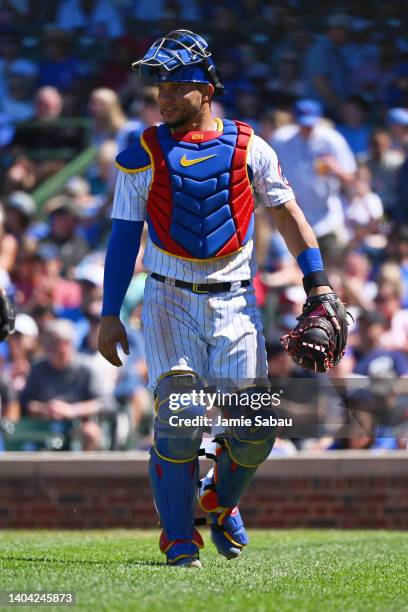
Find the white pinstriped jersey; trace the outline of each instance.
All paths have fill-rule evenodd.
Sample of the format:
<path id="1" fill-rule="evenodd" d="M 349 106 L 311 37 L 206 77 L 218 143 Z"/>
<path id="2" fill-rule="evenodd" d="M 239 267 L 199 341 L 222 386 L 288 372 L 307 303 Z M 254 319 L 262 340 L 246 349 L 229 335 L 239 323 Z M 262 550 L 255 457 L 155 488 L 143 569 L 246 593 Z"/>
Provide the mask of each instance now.
<path id="1" fill-rule="evenodd" d="M 203 262 L 191 261 L 165 253 L 156 247 L 148 237 L 143 263 L 148 271 L 191 283 L 226 282 L 251 279 L 255 271 L 255 260 L 253 250 L 253 240 L 249 241 L 241 250 L 226 257 Z M 276 153 L 267 143 L 258 136 L 253 136 L 248 153 L 247 162 L 253 172 L 252 188 L 256 206 L 272 207 L 285 203 L 294 198 L 293 192 L 281 170 Z M 152 179 L 152 170 L 149 168 L 144 171 L 133 173 L 119 172 L 116 183 L 112 214 L 112 218 L 133 221 L 144 221 L 146 217 L 146 207 L 149 189 Z"/>

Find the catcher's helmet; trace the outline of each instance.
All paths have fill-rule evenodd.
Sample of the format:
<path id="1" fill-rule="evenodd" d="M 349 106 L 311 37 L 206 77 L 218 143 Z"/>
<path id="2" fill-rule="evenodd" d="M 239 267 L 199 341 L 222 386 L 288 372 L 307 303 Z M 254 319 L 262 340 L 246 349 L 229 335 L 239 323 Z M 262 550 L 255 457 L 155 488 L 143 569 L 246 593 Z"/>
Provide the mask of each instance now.
<path id="1" fill-rule="evenodd" d="M 140 71 L 141 76 L 152 75 L 156 77 L 157 82 L 192 82 L 213 84 L 216 94 L 224 95 L 225 89 L 221 82 L 206 41 L 200 36 L 188 30 L 173 30 L 165 36 L 156 40 L 148 50 L 142 59 L 132 63 L 132 69 Z"/>

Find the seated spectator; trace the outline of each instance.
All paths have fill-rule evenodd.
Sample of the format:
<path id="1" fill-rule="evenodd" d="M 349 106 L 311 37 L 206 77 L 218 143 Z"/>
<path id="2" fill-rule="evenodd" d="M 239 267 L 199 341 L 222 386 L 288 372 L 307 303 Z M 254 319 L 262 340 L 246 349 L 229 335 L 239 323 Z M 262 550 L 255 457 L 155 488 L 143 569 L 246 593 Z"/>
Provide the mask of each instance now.
<path id="1" fill-rule="evenodd" d="M 388 131 L 383 129 L 375 129 L 371 135 L 367 165 L 371 173 L 371 182 L 373 190 L 378 194 L 386 212 L 392 219 L 396 205 L 396 192 L 398 172 L 404 160 L 402 152 L 393 150 L 391 146 L 391 137 Z"/>
<path id="2" fill-rule="evenodd" d="M 46 30 L 43 42 L 44 44 L 45 56 L 39 65 L 39 87 L 50 86 L 54 87 L 63 93 L 73 88 L 79 76 L 79 61 L 71 52 L 71 38 L 68 32 L 62 29 L 54 28 L 50 28 Z"/>
<path id="3" fill-rule="evenodd" d="M 47 323 L 44 331 L 43 344 L 45 351 L 45 357 L 33 364 L 25 386 L 21 394 L 22 415 L 52 421 L 58 425 L 61 433 L 70 438 L 74 435 L 73 431 L 77 422 L 83 450 L 89 451 L 99 449 L 101 442 L 101 430 L 94 417 L 104 410 L 106 399 L 101 395 L 100 384 L 91 368 L 79 358 L 75 351 L 73 342 L 74 332 L 72 325 L 69 321 L 61 319 Z"/>
<path id="4" fill-rule="evenodd" d="M 408 224 L 408 209 L 407 205 L 408 199 L 408 153 L 398 173 L 396 189 L 396 203 L 392 218 L 397 224 Z M 408 123 L 407 126 L 407 136 L 406 147 L 408 152 Z"/>
<path id="5" fill-rule="evenodd" d="M 304 97 L 305 89 L 300 70 L 299 60 L 295 53 L 287 52 L 281 55 L 276 72 L 272 78 L 268 80 L 266 85 L 267 89 L 277 106 L 284 107 L 291 107 L 298 98 Z"/>
<path id="6" fill-rule="evenodd" d="M 62 117 L 63 105 L 63 99 L 58 89 L 52 86 L 45 86 L 38 89 L 35 99 L 35 112 L 31 123 L 19 125 L 16 131 L 14 139 L 11 145 L 15 155 L 18 151 L 29 153 L 33 151 L 37 152 L 37 158 L 39 150 L 53 150 L 56 156 L 58 149 L 69 149 L 80 152 L 86 146 L 86 142 L 83 128 L 68 127 L 58 123 Z"/>
<path id="7" fill-rule="evenodd" d="M 9 122 L 16 124 L 29 120 L 34 116 L 33 94 L 37 73 L 36 69 L 31 64 L 27 64 L 25 60 L 17 60 L 8 70 L 8 91 L 0 100 L 0 112 L 4 113 L 7 117 Z"/>
<path id="8" fill-rule="evenodd" d="M 48 215 L 49 227 L 49 234 L 41 240 L 39 244 L 46 245 L 52 245 L 56 247 L 63 264 L 63 274 L 67 276 L 72 268 L 78 264 L 88 252 L 89 248 L 84 238 L 79 235 L 77 230 L 80 220 L 80 210 L 73 200 L 73 199 L 64 195 L 51 198 L 46 204 L 45 210 Z"/>
<path id="9" fill-rule="evenodd" d="M 351 231 L 351 237 L 357 245 L 361 245 L 364 241 L 365 237 L 379 232 L 379 222 L 382 218 L 384 212 L 382 202 L 378 194 L 374 193 L 371 189 L 371 172 L 367 166 L 360 166 L 356 174 L 356 180 L 348 195 L 349 203 L 345 212 L 347 221 Z"/>
<path id="10" fill-rule="evenodd" d="M 107 140 L 115 139 L 121 128 L 123 128 L 127 120 L 121 106 L 119 98 L 115 92 L 107 88 L 100 88 L 92 91 L 89 103 L 89 109 L 92 120 L 92 135 L 91 140 L 94 145 L 99 147 Z"/>
<path id="11" fill-rule="evenodd" d="M 390 350 L 407 350 L 408 344 L 408 309 L 401 309 L 402 290 L 386 278 L 383 283 L 379 286 L 376 302 L 378 311 L 384 318 L 386 323 L 381 338 L 381 345 Z"/>
<path id="12" fill-rule="evenodd" d="M 25 313 L 18 313 L 16 317 L 14 333 L 8 339 L 11 367 L 9 372 L 13 389 L 17 392 L 21 392 L 25 385 L 33 360 L 38 352 L 38 340 L 39 332 L 37 324 L 31 316 Z"/>
<path id="13" fill-rule="evenodd" d="M 387 320 L 381 312 L 371 311 L 367 311 L 361 315 L 358 321 L 358 330 L 357 341 L 354 346 L 354 351 L 356 358 L 356 363 L 354 367 L 354 373 L 372 377 L 380 378 L 399 377 L 408 375 L 408 356 L 401 350 L 393 348 L 384 344 L 384 337 L 387 327 Z"/>
<path id="14" fill-rule="evenodd" d="M 350 19 L 346 15 L 334 14 L 328 18 L 326 31 L 324 35 L 319 37 L 309 49 L 306 58 L 306 97 L 319 101 L 330 117 L 339 117 L 342 102 L 348 98 L 350 93 L 350 71 L 342 52 L 342 48 L 348 40 L 350 28 Z"/>
<path id="15" fill-rule="evenodd" d="M 0 420 L 6 419 L 9 420 L 18 420 L 19 416 L 19 406 L 16 393 L 14 392 L 13 387 L 9 378 L 4 372 L 0 372 Z M 0 450 L 3 450 L 2 447 L 1 433 L 0 436 Z"/>
<path id="16" fill-rule="evenodd" d="M 371 129 L 367 122 L 367 116 L 368 106 L 364 99 L 359 96 L 352 96 L 341 105 L 341 120 L 337 127 L 338 131 L 343 135 L 358 161 L 366 161 L 368 154 Z"/>
<path id="17" fill-rule="evenodd" d="M 97 39 L 105 40 L 108 38 L 116 39 L 123 35 L 123 28 L 120 14 L 114 3 L 109 0 L 63 0 L 58 8 L 56 20 L 56 25 L 60 28 L 70 31 L 82 33 Z"/>
<path id="18" fill-rule="evenodd" d="M 106 218 L 105 212 L 106 198 L 101 195 L 91 195 L 90 191 L 91 187 L 89 182 L 86 178 L 79 176 L 73 176 L 68 180 L 63 193 L 72 199 L 79 211 L 80 219 L 80 225 L 78 228 L 78 232 L 86 241 L 90 248 L 97 248 L 105 231 L 108 231 L 109 226 L 109 222 Z M 103 154 L 106 154 L 106 147 L 102 146 L 104 150 Z M 102 156 L 98 156 L 100 160 Z M 105 189 L 107 187 L 105 182 Z"/>
<path id="19" fill-rule="evenodd" d="M 23 191 L 15 191 L 10 194 L 5 202 L 5 212 L 6 216 L 5 223 L 6 230 L 12 234 L 17 240 L 20 246 L 22 245 L 25 233 L 34 217 L 36 212 L 36 206 L 32 197 L 27 193 Z"/>
<path id="20" fill-rule="evenodd" d="M 406 147 L 408 143 L 408 109 L 404 108 L 391 108 L 387 117 L 393 149 L 402 153 L 405 154 Z"/>
<path id="21" fill-rule="evenodd" d="M 402 304 L 402 308 L 408 308 L 408 225 L 402 225 L 395 228 L 395 231 L 390 235 L 389 242 L 388 251 L 392 259 L 397 263 L 400 273 L 401 282 Z"/>
<path id="22" fill-rule="evenodd" d="M 365 253 L 354 250 L 349 250 L 344 258 L 343 267 L 342 271 L 340 272 L 342 285 L 342 299 L 346 304 L 351 313 L 354 318 L 359 314 L 361 310 L 369 310 L 374 308 L 374 301 L 377 294 L 377 284 L 370 279 L 371 271 L 370 261 L 368 257 Z"/>
<path id="23" fill-rule="evenodd" d="M 115 181 L 117 173 L 114 163 L 118 150 L 117 143 L 113 140 L 107 140 L 99 147 L 95 163 L 87 170 L 86 177 L 89 182 L 92 195 L 102 196 L 110 196 L 114 191 Z"/>
<path id="24" fill-rule="evenodd" d="M 9 31 L 5 30 L 0 35 L 0 99 L 3 99 L 9 93 L 9 77 L 13 70 L 12 70 L 16 63 L 20 66 L 25 66 L 30 75 L 36 75 L 37 71 L 36 64 L 30 60 L 21 56 L 21 38 L 17 31 L 11 30 Z"/>

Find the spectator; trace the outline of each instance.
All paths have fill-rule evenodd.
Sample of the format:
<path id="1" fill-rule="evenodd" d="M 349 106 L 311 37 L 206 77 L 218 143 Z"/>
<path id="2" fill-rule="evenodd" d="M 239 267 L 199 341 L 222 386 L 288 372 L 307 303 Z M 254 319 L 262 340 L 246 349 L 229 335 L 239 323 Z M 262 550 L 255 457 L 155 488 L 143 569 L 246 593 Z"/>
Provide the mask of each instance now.
<path id="1" fill-rule="evenodd" d="M 345 239 L 345 226 L 341 195 L 341 189 L 353 184 L 356 168 L 354 157 L 344 138 L 334 129 L 321 122 L 321 106 L 312 100 L 301 100 L 296 103 L 295 110 L 297 125 L 284 126 L 276 131 L 272 140 L 272 145 L 275 149 L 290 182 L 297 196 L 297 200 L 309 222 L 312 226 L 323 250 L 329 255 L 328 250 L 337 258 Z"/>
<path id="2" fill-rule="evenodd" d="M 14 391 L 21 392 L 25 385 L 26 381 L 32 362 L 38 351 L 38 338 L 39 334 L 37 324 L 31 316 L 25 313 L 18 313 L 16 317 L 14 333 L 9 337 L 8 341 L 12 366 L 10 372 L 11 381 Z"/>
<path id="3" fill-rule="evenodd" d="M 392 143 L 392 148 L 397 151 L 399 151 L 404 155 L 408 144 L 408 109 L 402 108 L 392 108 L 388 113 L 387 117 Z"/>
<path id="4" fill-rule="evenodd" d="M 121 107 L 119 99 L 117 95 L 114 91 L 107 88 L 100 88 L 92 91 L 89 104 L 89 108 L 92 119 L 92 143 L 96 146 L 101 146 L 106 140 L 115 139 L 118 134 L 120 129 L 123 128 L 127 120 Z"/>
<path id="5" fill-rule="evenodd" d="M 350 227 L 355 244 L 363 246 L 366 236 L 379 233 L 379 222 L 382 218 L 384 212 L 382 202 L 379 196 L 371 190 L 371 174 L 368 166 L 360 166 L 357 172 L 355 184 L 349 191 L 349 204 L 346 210 L 346 218 Z"/>
<path id="6" fill-rule="evenodd" d="M 399 224 L 408 224 L 408 209 L 407 205 L 408 199 L 408 142 L 407 140 L 406 145 L 407 154 L 405 160 L 400 168 L 397 176 L 396 195 L 396 205 L 392 217 L 395 222 Z"/>
<path id="7" fill-rule="evenodd" d="M 357 359 L 354 369 L 354 373 L 377 378 L 384 378 L 405 376 L 408 375 L 408 359 L 406 355 L 403 351 L 397 349 L 385 348 L 383 345 L 383 335 L 387 325 L 387 321 L 381 312 L 364 312 L 359 319 L 358 326 L 360 338 L 355 348 Z"/>
<path id="8" fill-rule="evenodd" d="M 103 410 L 105 398 L 101 395 L 99 383 L 96 379 L 90 367 L 79 358 L 75 351 L 73 342 L 74 332 L 72 325 L 69 321 L 61 319 L 47 323 L 44 332 L 43 343 L 45 351 L 45 357 L 33 364 L 21 396 L 22 415 L 45 419 L 56 422 L 60 425 L 60 432 L 72 438 L 75 421 L 79 423 L 79 432 L 83 450 L 89 451 L 99 449 L 101 442 L 101 430 L 94 417 Z"/>
<path id="9" fill-rule="evenodd" d="M 403 162 L 404 158 L 401 152 L 393 150 L 391 146 L 391 138 L 389 132 L 384 129 L 380 128 L 374 130 L 371 136 L 369 150 L 369 156 L 367 162 L 367 166 L 371 173 L 371 181 L 373 190 L 378 194 L 383 204 L 385 210 L 392 218 L 395 212 L 397 201 L 396 192 L 398 172 Z"/>
<path id="10" fill-rule="evenodd" d="M 39 79 L 38 83 L 41 87 L 46 86 L 53 86 L 61 92 L 65 92 L 70 90 L 75 86 L 76 82 L 80 75 L 78 59 L 71 54 L 71 38 L 69 34 L 66 30 L 55 28 L 50 28 L 45 32 L 44 40 L 45 58 L 39 63 Z"/>
<path id="11" fill-rule="evenodd" d="M 0 99 L 0 111 L 5 114 L 10 122 L 16 124 L 31 119 L 34 113 L 33 97 L 37 72 L 35 67 L 24 60 L 16 60 L 8 70 L 8 92 Z"/>
<path id="12" fill-rule="evenodd" d="M 389 254 L 397 263 L 400 273 L 402 300 L 402 308 L 408 308 L 408 225 L 403 225 L 396 228 L 395 231 L 391 234 L 389 242 Z"/>
<path id="13" fill-rule="evenodd" d="M 0 375 L 0 420 L 6 419 L 9 420 L 18 420 L 19 416 L 19 407 L 16 394 L 13 389 L 12 383 L 9 378 L 5 373 L 1 372 Z M 0 437 L 0 448 L 2 451 L 2 445 L 1 434 Z"/>
<path id="14" fill-rule="evenodd" d="M 36 76 L 37 71 L 36 64 L 30 60 L 22 57 L 21 54 L 20 37 L 16 31 L 10 30 L 12 31 L 0 33 L 0 99 L 3 99 L 9 93 L 9 78 L 13 71 L 13 66 L 25 67 L 28 74 Z"/>
<path id="15" fill-rule="evenodd" d="M 334 14 L 327 20 L 327 27 L 325 35 L 319 37 L 309 49 L 306 59 L 306 97 L 320 101 L 328 115 L 334 117 L 339 117 L 340 110 L 342 102 L 350 96 L 350 71 L 342 53 L 342 47 L 347 43 L 350 27 L 350 18 L 343 14 Z"/>
<path id="16" fill-rule="evenodd" d="M 81 129 L 62 126 L 58 122 L 62 118 L 63 104 L 63 99 L 59 91 L 55 87 L 49 86 L 45 86 L 38 89 L 35 100 L 35 113 L 32 121 L 27 125 L 23 123 L 18 126 L 12 145 L 14 149 L 20 149 L 24 152 L 43 150 L 54 150 L 54 156 L 57 149 L 70 148 L 80 151 L 85 147 L 86 143 Z"/>
<path id="17" fill-rule="evenodd" d="M 27 193 L 23 191 L 15 191 L 9 195 L 5 203 L 5 209 L 6 217 L 5 224 L 6 230 L 12 234 L 17 240 L 21 247 L 24 236 L 32 220 L 34 219 L 36 211 L 36 206 L 32 197 Z"/>
<path id="18" fill-rule="evenodd" d="M 89 249 L 84 239 L 79 235 L 77 230 L 80 220 L 80 210 L 73 200 L 73 199 L 65 195 L 61 195 L 49 200 L 46 205 L 46 211 L 48 215 L 49 225 L 49 234 L 41 240 L 41 245 L 51 245 L 56 247 L 63 264 L 62 270 L 64 275 L 69 275 L 71 268 L 76 266 L 83 258 Z"/>
<path id="19" fill-rule="evenodd" d="M 341 121 L 337 128 L 339 132 L 345 139 L 359 162 L 367 160 L 371 130 L 370 126 L 367 123 L 367 116 L 368 106 L 364 99 L 359 96 L 352 96 L 341 105 Z"/>
<path id="20" fill-rule="evenodd" d="M 379 286 L 376 302 L 378 311 L 384 318 L 386 323 L 381 338 L 381 345 L 390 350 L 407 350 L 408 344 L 408 309 L 401 309 L 402 292 L 401 286 L 397 286 L 392 282 L 387 279 Z"/>
<path id="21" fill-rule="evenodd" d="M 56 24 L 59 28 L 70 31 L 76 31 L 103 41 L 107 39 L 116 39 L 123 35 L 123 28 L 121 18 L 119 12 L 113 3 L 109 0 L 63 0 L 58 9 L 56 20 Z"/>

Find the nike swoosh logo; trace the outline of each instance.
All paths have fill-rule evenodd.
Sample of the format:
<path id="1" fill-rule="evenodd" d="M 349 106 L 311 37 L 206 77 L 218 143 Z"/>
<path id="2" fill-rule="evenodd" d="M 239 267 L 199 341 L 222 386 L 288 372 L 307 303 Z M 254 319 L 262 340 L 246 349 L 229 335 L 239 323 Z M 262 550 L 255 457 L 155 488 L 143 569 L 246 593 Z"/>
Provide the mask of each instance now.
<path id="1" fill-rule="evenodd" d="M 190 160 L 186 158 L 186 155 L 182 155 L 184 156 L 180 159 L 180 164 L 184 167 L 188 167 L 204 161 L 216 156 L 216 154 L 212 154 L 212 155 L 207 156 Z"/>

